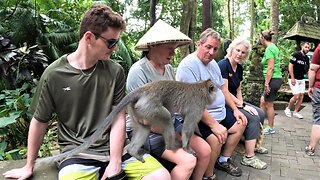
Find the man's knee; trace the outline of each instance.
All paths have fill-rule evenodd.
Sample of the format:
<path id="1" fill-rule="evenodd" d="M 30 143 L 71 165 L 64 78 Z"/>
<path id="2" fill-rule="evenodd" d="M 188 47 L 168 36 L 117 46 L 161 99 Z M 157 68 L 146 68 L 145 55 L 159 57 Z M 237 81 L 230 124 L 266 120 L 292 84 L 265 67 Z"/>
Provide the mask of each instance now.
<path id="1" fill-rule="evenodd" d="M 238 123 L 236 121 L 230 129 L 228 129 L 228 134 L 238 134 L 242 135 L 246 127 L 246 126 L 241 123 Z"/>
<path id="2" fill-rule="evenodd" d="M 220 143 L 217 137 L 213 134 L 211 134 L 211 135 L 207 137 L 206 141 L 207 141 L 210 147 L 212 152 L 220 152 L 220 150 L 223 144 Z"/>
<path id="3" fill-rule="evenodd" d="M 273 108 L 274 104 L 273 101 L 265 101 L 265 106 L 268 108 Z"/>

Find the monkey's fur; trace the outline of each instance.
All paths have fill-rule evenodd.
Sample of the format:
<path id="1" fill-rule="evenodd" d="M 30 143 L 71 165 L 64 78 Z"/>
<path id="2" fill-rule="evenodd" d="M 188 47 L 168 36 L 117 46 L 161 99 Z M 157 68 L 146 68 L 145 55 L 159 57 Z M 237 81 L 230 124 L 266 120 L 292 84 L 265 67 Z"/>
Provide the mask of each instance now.
<path id="1" fill-rule="evenodd" d="M 260 122 L 260 136 L 256 139 L 255 150 L 261 147 L 262 147 L 262 146 L 264 139 L 264 135 L 263 126 Z M 244 136 L 242 136 L 235 150 L 237 152 L 240 154 L 244 155 L 245 153 L 245 140 Z"/>
<path id="2" fill-rule="evenodd" d="M 173 150 L 178 148 L 175 138 L 174 122 L 173 122 L 171 114 L 177 112 L 182 114 L 184 121 L 182 132 L 182 148 L 189 152 L 193 152 L 189 147 L 189 140 L 194 131 L 199 129 L 197 125 L 201 119 L 203 112 L 210 103 L 212 103 L 215 97 L 216 87 L 210 80 L 197 82 L 198 83 L 189 83 L 167 80 L 149 83 L 134 90 L 125 97 L 121 101 L 106 118 L 99 128 L 79 147 L 67 152 L 40 160 L 37 160 L 37 164 L 47 164 L 51 162 L 55 162 L 79 153 L 90 147 L 110 126 L 119 112 L 128 105 L 128 112 L 134 123 L 134 129 L 132 138 L 128 148 L 128 153 L 132 156 L 143 162 L 142 154 L 139 154 L 139 150 L 144 143 L 150 132 L 150 126 L 154 125 L 163 129 L 163 135 L 167 149 Z"/>

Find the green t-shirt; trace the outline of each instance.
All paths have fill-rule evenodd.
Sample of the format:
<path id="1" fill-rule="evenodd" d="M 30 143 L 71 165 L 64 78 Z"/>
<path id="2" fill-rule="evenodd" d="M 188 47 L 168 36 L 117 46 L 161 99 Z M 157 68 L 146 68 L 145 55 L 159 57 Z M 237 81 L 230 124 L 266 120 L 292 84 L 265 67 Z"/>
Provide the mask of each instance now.
<path id="1" fill-rule="evenodd" d="M 78 146 L 98 128 L 111 111 L 113 106 L 119 103 L 125 95 L 125 76 L 123 68 L 118 64 L 112 61 L 97 61 L 96 68 L 92 67 L 84 72 L 91 75 L 85 76 L 80 70 L 71 66 L 64 55 L 49 66 L 43 74 L 40 80 L 35 94 L 30 109 L 36 119 L 43 122 L 48 122 L 51 118 L 52 114 L 56 112 L 58 119 L 58 134 L 59 144 L 62 151 L 70 150 Z M 109 129 L 105 134 L 94 143 L 89 150 L 85 151 L 86 153 L 104 156 L 109 156 Z"/>
<path id="2" fill-rule="evenodd" d="M 268 66 L 268 60 L 270 59 L 274 59 L 274 70 L 272 76 L 272 78 L 282 78 L 282 75 L 280 65 L 280 52 L 276 45 L 272 43 L 266 49 L 263 58 L 261 62 L 263 66 L 263 73 L 264 77 L 266 77 Z"/>

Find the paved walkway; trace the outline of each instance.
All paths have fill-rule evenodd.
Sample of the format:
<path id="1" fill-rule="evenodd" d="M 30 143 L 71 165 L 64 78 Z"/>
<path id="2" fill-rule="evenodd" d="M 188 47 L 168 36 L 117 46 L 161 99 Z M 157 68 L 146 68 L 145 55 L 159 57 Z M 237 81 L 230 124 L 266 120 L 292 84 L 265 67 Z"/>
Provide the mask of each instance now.
<path id="1" fill-rule="evenodd" d="M 268 148 L 270 154 L 258 154 L 256 155 L 268 164 L 268 168 L 264 170 L 257 170 L 240 164 L 241 155 L 235 154 L 234 158 L 237 165 L 242 169 L 243 173 L 242 177 L 234 177 L 224 172 L 217 170 L 217 175 L 219 179 L 264 180 L 277 180 L 304 179 L 316 180 L 320 179 L 320 151 L 318 146 L 316 151 L 316 155 L 312 157 L 305 155 L 304 150 L 305 147 L 308 143 L 312 125 L 311 123 L 312 111 L 311 102 L 303 103 L 304 108 L 300 112 L 304 117 L 304 119 L 290 118 L 285 115 L 283 109 L 279 110 L 276 110 L 275 122 L 276 134 L 270 135 L 266 135 L 264 141 L 264 147 Z"/>
<path id="2" fill-rule="evenodd" d="M 300 112 L 305 118 L 301 120 L 294 118 L 289 118 L 285 116 L 283 110 L 276 110 L 275 125 L 277 132 L 276 134 L 265 136 L 264 142 L 264 146 L 269 149 L 269 154 L 263 155 L 257 154 L 261 159 L 268 163 L 268 168 L 264 170 L 258 170 L 248 167 L 240 165 L 241 155 L 237 154 L 234 155 L 235 163 L 239 165 L 243 171 L 243 175 L 240 177 L 234 177 L 229 175 L 224 172 L 217 170 L 217 175 L 220 180 L 229 179 L 264 180 L 278 180 L 286 179 L 284 180 L 297 179 L 308 179 L 313 180 L 320 179 L 320 151 L 318 146 L 315 157 L 305 156 L 304 147 L 308 144 L 311 127 L 311 120 L 312 112 L 310 103 L 303 103 L 304 108 Z M 43 167 L 36 170 L 34 175 L 33 180 L 43 180 L 41 179 L 54 180 L 58 178 L 53 166 Z M 0 161 L 0 179 L 3 179 L 2 174 L 6 170 L 17 167 L 21 167 L 25 162 L 25 160 L 19 161 Z"/>

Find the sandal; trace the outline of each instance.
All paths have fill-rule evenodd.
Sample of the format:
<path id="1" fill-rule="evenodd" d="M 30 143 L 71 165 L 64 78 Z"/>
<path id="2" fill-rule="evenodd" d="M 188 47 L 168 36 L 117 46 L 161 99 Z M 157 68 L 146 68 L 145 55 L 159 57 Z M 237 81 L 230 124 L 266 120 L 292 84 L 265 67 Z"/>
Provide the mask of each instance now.
<path id="1" fill-rule="evenodd" d="M 212 176 L 208 177 L 203 177 L 202 180 L 218 180 L 218 179 L 215 174 L 215 172 Z"/>
<path id="2" fill-rule="evenodd" d="M 268 149 L 264 147 L 261 146 L 257 148 L 256 147 L 254 151 L 257 153 L 262 154 L 268 154 Z"/>
<path id="3" fill-rule="evenodd" d="M 305 147 L 305 153 L 309 156 L 314 156 L 315 154 L 315 149 L 311 147 L 309 145 Z"/>

